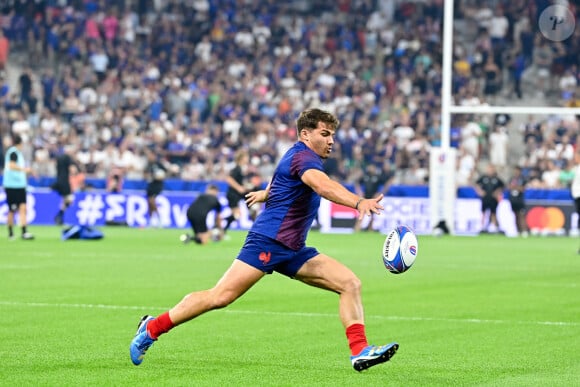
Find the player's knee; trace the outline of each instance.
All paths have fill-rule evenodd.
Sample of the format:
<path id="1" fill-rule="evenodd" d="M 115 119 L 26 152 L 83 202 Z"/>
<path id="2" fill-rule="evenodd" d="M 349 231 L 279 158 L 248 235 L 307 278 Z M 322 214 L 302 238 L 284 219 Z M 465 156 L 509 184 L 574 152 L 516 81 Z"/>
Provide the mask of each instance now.
<path id="1" fill-rule="evenodd" d="M 224 308 L 231 304 L 237 298 L 234 292 L 228 291 L 213 291 L 211 299 L 212 309 L 219 309 Z"/>
<path id="2" fill-rule="evenodd" d="M 342 286 L 343 290 L 343 292 L 348 293 L 359 294 L 361 293 L 362 283 L 360 279 L 354 275 L 352 275 L 344 281 L 343 282 Z"/>

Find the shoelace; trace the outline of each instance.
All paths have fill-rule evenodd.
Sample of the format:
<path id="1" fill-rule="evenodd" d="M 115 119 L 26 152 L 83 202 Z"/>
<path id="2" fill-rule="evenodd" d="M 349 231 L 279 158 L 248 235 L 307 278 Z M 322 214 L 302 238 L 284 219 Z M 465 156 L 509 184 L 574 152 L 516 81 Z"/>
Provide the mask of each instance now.
<path id="1" fill-rule="evenodd" d="M 372 345 L 370 351 L 369 350 L 369 355 L 373 355 L 377 353 L 382 351 L 383 350 L 385 346 L 378 346 Z"/>

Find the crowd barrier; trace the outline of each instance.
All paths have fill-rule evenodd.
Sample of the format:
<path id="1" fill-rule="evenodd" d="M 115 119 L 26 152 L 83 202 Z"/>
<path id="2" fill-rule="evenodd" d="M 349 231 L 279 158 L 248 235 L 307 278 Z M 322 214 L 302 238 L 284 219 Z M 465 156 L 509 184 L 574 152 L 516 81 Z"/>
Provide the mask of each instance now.
<path id="1" fill-rule="evenodd" d="M 149 227 L 147 216 L 147 203 L 144 190 L 125 190 L 121 193 L 110 193 L 98 188 L 76 193 L 74 202 L 65 215 L 65 224 L 102 225 L 109 223 L 125 224 L 131 227 Z M 383 201 L 385 209 L 380 215 L 375 215 L 373 226 L 377 231 L 386 232 L 399 224 L 410 225 L 419 235 L 432 233 L 430 221 L 430 205 L 428 195 L 428 187 L 418 186 L 392 186 Z M 527 220 L 532 233 L 564 235 L 577 230 L 577 217 L 569 190 L 527 190 L 525 194 L 527 209 Z M 165 189 L 157 199 L 160 217 L 158 226 L 172 228 L 189 228 L 186 213 L 189 205 L 199 193 L 203 191 L 208 182 L 176 182 L 166 182 Z M 472 187 L 463 187 L 458 190 L 458 195 L 455 205 L 455 216 L 454 233 L 458 235 L 476 235 L 481 232 L 482 216 L 480 208 L 481 203 Z M 28 190 L 28 224 L 46 225 L 54 224 L 54 217 L 58 210 L 60 198 L 56 193 L 48 188 L 31 186 Z M 357 214 L 355 210 L 322 200 L 318 221 L 322 232 L 344 233 L 352 231 Z M 514 218 L 508 200 L 504 199 L 499 203 L 498 216 L 501 228 L 508 235 L 516 235 Z M 248 229 L 252 224 L 247 209 L 242 205 L 242 218 L 233 224 L 233 229 Z M 227 217 L 230 213 L 225 197 L 226 183 L 213 181 L 221 188 L 220 199 L 224 207 L 223 216 Z M 0 223 L 5 223 L 8 210 L 5 199 L 4 191 L 0 191 Z M 189 188 L 183 191 L 169 188 Z M 214 218 L 209 214 L 208 221 Z"/>

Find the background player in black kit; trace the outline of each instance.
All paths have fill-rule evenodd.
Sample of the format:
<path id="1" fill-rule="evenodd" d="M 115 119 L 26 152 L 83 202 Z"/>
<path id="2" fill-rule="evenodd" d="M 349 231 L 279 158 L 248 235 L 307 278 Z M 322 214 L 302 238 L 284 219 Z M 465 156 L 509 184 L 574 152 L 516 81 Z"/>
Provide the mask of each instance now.
<path id="1" fill-rule="evenodd" d="M 206 192 L 199 195 L 190 205 L 187 212 L 187 217 L 193 231 L 193 236 L 184 233 L 181 237 L 182 242 L 187 243 L 192 240 L 198 244 L 207 244 L 211 239 L 211 234 L 207 226 L 207 216 L 211 211 L 215 211 L 215 227 L 218 231 L 220 240 L 223 232 L 221 225 L 221 218 L 220 213 L 222 209 L 222 206 L 217 197 L 219 190 L 217 186 L 211 184 L 206 188 Z"/>
<path id="2" fill-rule="evenodd" d="M 73 158 L 73 155 L 75 150 L 73 146 L 68 145 L 64 147 L 64 152 L 56 157 L 56 172 L 57 174 L 55 183 L 52 185 L 52 189 L 58 193 L 61 198 L 61 201 L 59 206 L 59 210 L 54 219 L 56 224 L 62 225 L 64 221 L 64 216 L 66 209 L 70 206 L 74 199 L 70 183 L 70 178 L 71 172 L 75 172 L 78 171 L 78 167 Z"/>
<path id="3" fill-rule="evenodd" d="M 498 205 L 498 198 L 502 193 L 502 191 L 505 186 L 504 182 L 497 175 L 496 169 L 493 165 L 488 164 L 485 173 L 479 177 L 474 188 L 481 199 L 482 223 L 482 232 L 499 232 L 499 226 L 496 213 Z M 489 221 L 486 225 L 485 220 L 487 219 L 486 214 L 489 210 Z M 493 225 L 496 229 L 490 229 L 489 225 Z"/>
<path id="4" fill-rule="evenodd" d="M 241 150 L 235 153 L 235 166 L 230 172 L 226 179 L 228 186 L 226 196 L 228 200 L 229 206 L 232 212 L 230 216 L 226 218 L 226 224 L 223 231 L 227 231 L 232 223 L 240 218 L 241 214 L 240 206 L 245 204 L 241 202 L 245 199 L 245 194 L 250 191 L 245 187 L 245 181 L 247 177 L 247 172 L 249 161 L 249 155 L 245 150 Z"/>
<path id="5" fill-rule="evenodd" d="M 146 194 L 148 209 L 148 222 L 149 226 L 154 226 L 163 227 L 162 222 L 159 216 L 158 208 L 156 202 L 156 198 L 160 195 L 164 188 L 164 182 L 166 175 L 166 169 L 156 149 L 146 149 L 148 162 L 145 171 L 145 175 L 147 179 Z"/>
<path id="6" fill-rule="evenodd" d="M 373 163 L 367 165 L 363 172 L 363 176 L 359 179 L 355 187 L 357 194 L 366 199 L 370 199 L 375 198 L 379 193 L 386 194 L 394 176 L 391 170 L 387 171 L 380 169 Z M 374 217 L 372 213 L 365 228 L 365 231 L 371 231 L 373 228 L 373 221 Z M 357 217 L 355 223 L 354 230 L 359 232 L 361 225 L 361 219 Z M 378 192 L 380 188 L 382 191 Z"/>
<path id="7" fill-rule="evenodd" d="M 525 217 L 526 213 L 526 208 L 524 194 L 525 188 L 527 181 L 523 175 L 520 167 L 515 166 L 510 180 L 508 181 L 509 197 L 510 204 L 515 218 L 518 235 L 525 237 L 529 236 Z"/>

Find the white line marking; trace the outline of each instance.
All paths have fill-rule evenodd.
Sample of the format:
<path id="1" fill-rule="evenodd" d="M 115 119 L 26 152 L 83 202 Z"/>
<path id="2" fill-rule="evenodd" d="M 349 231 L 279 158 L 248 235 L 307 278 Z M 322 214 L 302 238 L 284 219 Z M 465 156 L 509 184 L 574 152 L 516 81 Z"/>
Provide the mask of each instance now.
<path id="1" fill-rule="evenodd" d="M 559 288 L 577 288 L 579 284 L 573 283 L 567 283 L 547 282 L 528 282 L 524 284 L 526 287 L 529 286 Z"/>
<path id="2" fill-rule="evenodd" d="M 0 265 L 0 270 L 35 270 L 57 266 L 54 264 L 31 265 L 10 264 L 6 264 L 4 265 Z"/>
<path id="3" fill-rule="evenodd" d="M 580 327 L 580 322 L 552 321 L 544 321 L 500 320 L 468 318 L 463 319 L 431 317 L 403 316 L 389 316 L 371 315 L 365 318 L 370 319 L 400 321 L 417 321 L 419 322 L 428 321 L 458 323 L 483 324 L 504 324 L 527 325 L 553 326 Z M 27 307 L 68 308 L 99 309 L 124 310 L 142 310 L 147 311 L 158 310 L 162 311 L 170 309 L 166 307 L 140 306 L 119 305 L 97 304 L 57 303 L 23 302 L 0 301 L 0 306 Z M 307 317 L 337 318 L 336 314 L 296 312 L 281 312 L 263 311 L 241 310 L 230 310 L 221 311 L 226 313 L 239 314 L 269 315 Z"/>

